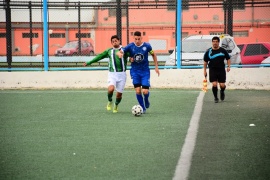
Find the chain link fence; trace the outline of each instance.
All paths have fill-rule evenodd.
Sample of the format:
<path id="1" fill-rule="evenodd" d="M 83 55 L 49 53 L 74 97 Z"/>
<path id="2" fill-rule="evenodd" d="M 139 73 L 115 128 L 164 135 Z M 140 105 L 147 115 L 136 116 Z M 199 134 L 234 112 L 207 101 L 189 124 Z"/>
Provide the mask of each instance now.
<path id="1" fill-rule="evenodd" d="M 202 54 L 206 49 L 211 47 L 211 39 L 201 40 L 204 35 L 218 35 L 223 40 L 221 45 L 238 58 L 235 65 L 254 64 L 260 64 L 270 56 L 270 18 L 269 13 L 270 1 L 266 0 L 155 0 L 125 0 L 103 1 L 80 1 L 60 0 L 48 1 L 48 22 L 43 22 L 43 1 L 23 1 L 1 0 L 0 5 L 0 68 L 29 67 L 44 67 L 44 23 L 48 24 L 48 43 L 49 67 L 81 67 L 83 62 L 88 61 L 111 46 L 110 37 L 116 34 L 121 37 L 121 41 L 123 46 L 133 42 L 133 32 L 142 31 L 143 41 L 149 42 L 157 55 L 160 66 L 176 66 L 177 60 L 176 45 L 181 46 L 182 52 L 181 66 L 200 66 L 202 62 Z M 177 19 L 177 7 L 180 3 L 181 7 L 181 19 Z M 106 60 L 93 64 L 95 66 L 107 66 Z M 194 43 L 189 41 L 185 46 L 185 42 L 191 37 L 195 37 Z M 177 36 L 179 32 L 183 41 L 177 43 Z M 181 24 L 179 31 L 176 25 L 180 20 Z"/>

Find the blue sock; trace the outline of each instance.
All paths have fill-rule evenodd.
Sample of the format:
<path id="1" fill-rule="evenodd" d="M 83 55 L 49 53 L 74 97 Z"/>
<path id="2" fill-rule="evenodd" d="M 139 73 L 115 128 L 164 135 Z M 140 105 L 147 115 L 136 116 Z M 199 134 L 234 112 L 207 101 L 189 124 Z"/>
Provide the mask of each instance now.
<path id="1" fill-rule="evenodd" d="M 148 94 L 144 94 L 145 105 L 147 109 L 148 107 L 149 109 L 150 104 L 148 99 L 150 95 L 150 92 L 148 90 Z"/>
<path id="2" fill-rule="evenodd" d="M 143 110 L 147 109 L 145 107 L 143 98 L 141 94 L 136 94 L 136 99 L 137 97 L 138 102 L 143 109 Z"/>

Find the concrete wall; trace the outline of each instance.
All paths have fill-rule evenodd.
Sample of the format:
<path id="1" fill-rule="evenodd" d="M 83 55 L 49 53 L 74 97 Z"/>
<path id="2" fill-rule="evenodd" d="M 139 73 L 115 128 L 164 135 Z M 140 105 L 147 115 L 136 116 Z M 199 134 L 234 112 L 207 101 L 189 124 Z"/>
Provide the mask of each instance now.
<path id="1" fill-rule="evenodd" d="M 53 88 L 107 88 L 107 71 L 50 71 L 48 72 L 0 72 L 0 89 L 11 89 L 30 88 L 34 89 Z M 154 70 L 151 70 L 151 82 L 152 88 L 189 88 L 200 89 L 202 88 L 203 74 L 203 69 L 162 69 L 160 72 L 160 76 L 158 77 Z M 270 90 L 270 68 L 232 68 L 230 72 L 227 75 L 227 89 L 253 89 Z M 126 88 L 133 88 L 129 73 L 127 70 L 127 79 Z M 208 85 L 208 89 L 212 86 Z"/>

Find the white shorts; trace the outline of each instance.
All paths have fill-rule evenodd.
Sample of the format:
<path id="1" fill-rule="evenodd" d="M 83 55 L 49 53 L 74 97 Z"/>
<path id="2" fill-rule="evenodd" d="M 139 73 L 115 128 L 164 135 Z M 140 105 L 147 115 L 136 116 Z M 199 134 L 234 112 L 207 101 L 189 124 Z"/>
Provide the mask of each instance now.
<path id="1" fill-rule="evenodd" d="M 115 88 L 117 92 L 118 92 L 122 93 L 124 89 L 126 82 L 126 72 L 109 72 L 108 75 L 108 86 L 113 85 L 114 85 Z"/>

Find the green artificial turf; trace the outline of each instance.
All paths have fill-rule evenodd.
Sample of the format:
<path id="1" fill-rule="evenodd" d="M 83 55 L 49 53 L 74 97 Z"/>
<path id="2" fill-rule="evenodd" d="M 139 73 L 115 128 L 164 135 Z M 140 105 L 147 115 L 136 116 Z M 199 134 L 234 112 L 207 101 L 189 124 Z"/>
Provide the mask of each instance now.
<path id="1" fill-rule="evenodd" d="M 97 90 L 86 90 L 0 90 L 0 179 L 82 179 L 113 180 L 126 179 L 165 180 L 173 178 L 176 167 L 199 92 L 195 90 L 161 89 L 153 89 L 150 96 L 151 106 L 147 113 L 138 118 L 131 115 L 131 107 L 137 103 L 134 91 L 128 88 L 124 93 L 123 99 L 119 107 L 119 113 L 115 114 L 106 110 L 107 97 L 105 89 Z M 205 94 L 194 153 L 192 158 L 189 179 L 270 179 L 270 123 L 269 119 L 270 115 L 269 107 L 270 95 L 269 91 L 243 90 L 226 90 L 226 98 L 224 102 L 214 103 L 211 90 Z"/>
<path id="2" fill-rule="evenodd" d="M 0 179 L 66 179 L 125 180 L 130 179 L 161 180 L 172 179 L 184 140 L 199 91 L 191 90 L 151 90 L 151 106 L 147 113 L 139 117 L 134 117 L 131 113 L 131 107 L 137 103 L 134 90 L 125 90 L 119 109 L 119 113 L 115 114 L 106 111 L 107 95 L 106 90 L 1 90 L 0 95 L 0 168 Z"/>
<path id="3" fill-rule="evenodd" d="M 224 102 L 214 103 L 212 92 L 210 90 L 205 96 L 203 108 L 203 112 L 201 116 L 199 130 L 190 173 L 190 179 L 199 179 L 203 180 L 216 179 L 254 180 L 259 179 L 263 180 L 270 179 L 270 91 L 242 90 L 226 90 L 226 98 Z M 250 126 L 250 124 L 254 124 L 256 126 Z"/>

